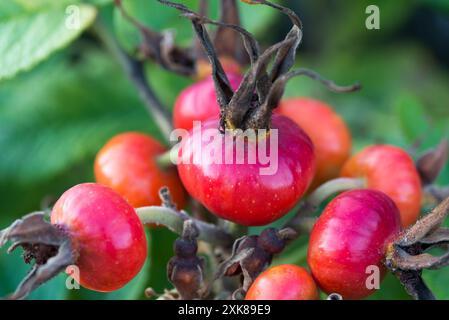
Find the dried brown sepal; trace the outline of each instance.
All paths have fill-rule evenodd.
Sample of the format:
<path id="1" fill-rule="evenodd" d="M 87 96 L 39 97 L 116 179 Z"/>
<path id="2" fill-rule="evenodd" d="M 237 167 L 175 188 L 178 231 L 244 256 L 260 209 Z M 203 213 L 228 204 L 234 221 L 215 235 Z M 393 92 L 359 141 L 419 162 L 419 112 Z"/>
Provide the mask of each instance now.
<path id="1" fill-rule="evenodd" d="M 287 228 L 279 230 L 272 228 L 264 230 L 260 235 L 245 236 L 236 240 L 233 247 L 230 257 L 220 264 L 212 282 L 224 276 L 232 276 L 243 275 L 243 282 L 242 287 L 233 293 L 233 298 L 244 295 L 251 285 L 257 276 L 269 266 L 272 260 L 274 255 L 280 253 L 284 249 L 288 242 L 296 237 L 296 231 Z"/>
<path id="2" fill-rule="evenodd" d="M 416 166 L 421 178 L 422 184 L 426 186 L 431 184 L 435 182 L 435 181 L 446 164 L 448 160 L 449 150 L 449 143 L 447 139 L 443 139 L 436 147 L 431 149 L 423 154 L 419 158 L 416 162 Z"/>
<path id="3" fill-rule="evenodd" d="M 138 29 L 142 38 L 142 42 L 137 49 L 137 53 L 145 59 L 151 59 L 167 70 L 179 74 L 187 76 L 194 76 L 196 71 L 195 62 L 195 58 L 190 50 L 176 46 L 173 34 L 169 32 L 164 32 L 160 33 L 152 30 L 127 13 L 123 6 L 122 2 L 116 0 L 115 5 L 120 11 L 123 17 Z"/>
<path id="4" fill-rule="evenodd" d="M 212 65 L 213 73 L 221 114 L 220 129 L 240 129 L 270 129 L 272 109 L 276 107 L 278 102 L 282 96 L 287 80 L 296 75 L 306 75 L 318 80 L 338 92 L 345 92 L 357 90 L 360 86 L 354 86 L 342 89 L 331 82 L 310 71 L 300 70 L 295 73 L 288 72 L 295 62 L 296 50 L 302 39 L 302 25 L 300 20 L 292 10 L 267 1 L 251 1 L 252 4 L 264 4 L 281 11 L 289 17 L 294 25 L 284 40 L 270 47 L 261 54 L 256 50 L 259 46 L 253 36 L 238 26 L 221 24 L 221 26 L 231 28 L 240 33 L 243 37 L 245 45 L 251 61 L 251 68 L 246 74 L 238 89 L 235 93 L 231 90 L 229 83 L 203 24 L 213 23 L 208 19 L 197 14 L 180 4 L 163 0 L 158 1 L 162 3 L 177 9 L 182 12 L 184 16 L 190 19 Z M 274 56 L 274 63 L 269 73 L 268 67 Z"/>
<path id="5" fill-rule="evenodd" d="M 202 298 L 205 286 L 204 281 L 204 259 L 197 256 L 197 252 L 198 248 L 197 239 L 199 232 L 192 220 L 185 220 L 182 236 L 175 241 L 174 248 L 175 256 L 171 258 L 167 266 L 167 274 L 170 281 L 175 287 L 179 295 L 180 299 L 187 300 L 198 299 Z"/>
<path id="6" fill-rule="evenodd" d="M 6 298 L 11 299 L 22 299 L 42 284 L 54 277 L 76 261 L 76 254 L 72 247 L 70 239 L 64 231 L 45 221 L 45 212 L 34 212 L 16 221 L 9 227 L 0 232 L 0 247 L 4 245 L 8 242 L 12 243 L 8 250 L 8 254 L 20 246 L 24 249 L 23 257 L 26 263 L 30 263 L 34 262 L 32 269 L 19 285 L 14 293 Z"/>
<path id="7" fill-rule="evenodd" d="M 385 263 L 392 273 L 396 275 L 403 284 L 407 291 L 415 298 L 423 299 L 432 298 L 433 295 L 422 280 L 421 275 L 422 270 L 427 269 L 431 270 L 438 269 L 449 265 L 449 230 L 441 226 L 449 212 L 449 198 L 447 198 L 427 215 L 422 218 L 411 227 L 403 232 L 388 246 Z M 437 247 L 443 249 L 444 253 L 438 256 L 434 256 L 426 251 Z"/>
<path id="8" fill-rule="evenodd" d="M 247 64 L 248 60 L 238 33 L 224 25 L 219 25 L 214 35 L 213 40 L 214 45 L 219 56 L 232 58 L 241 65 Z M 240 26 L 240 17 L 237 0 L 220 0 L 220 22 L 229 25 Z M 199 11 L 202 16 L 207 15 Z"/>
<path id="9" fill-rule="evenodd" d="M 249 4 L 260 4 L 268 6 L 280 11 L 288 16 L 294 25 L 298 26 L 301 30 L 302 28 L 302 22 L 300 19 L 293 10 L 275 3 L 265 0 L 241 0 Z"/>
<path id="10" fill-rule="evenodd" d="M 429 236 L 438 229 L 439 229 L 447 216 L 449 212 L 449 198 L 447 198 L 436 207 L 428 214 L 419 220 L 411 227 L 404 231 L 400 237 L 393 243 L 396 245 L 402 247 L 407 247 L 419 243 L 421 239 L 423 239 Z"/>

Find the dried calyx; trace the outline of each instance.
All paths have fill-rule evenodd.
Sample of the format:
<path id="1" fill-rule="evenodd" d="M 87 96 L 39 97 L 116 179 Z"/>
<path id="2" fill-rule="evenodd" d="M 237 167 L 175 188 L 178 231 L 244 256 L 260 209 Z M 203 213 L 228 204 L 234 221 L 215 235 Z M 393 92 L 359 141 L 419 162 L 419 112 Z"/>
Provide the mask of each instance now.
<path id="1" fill-rule="evenodd" d="M 435 270 L 449 265 L 449 229 L 441 226 L 449 212 L 449 198 L 447 198 L 430 213 L 422 218 L 414 225 L 405 231 L 388 246 L 385 264 L 399 279 L 402 282 L 408 293 L 416 299 L 435 299 L 432 293 L 425 284 L 421 276 L 423 269 Z M 429 253 L 430 249 L 442 248 L 443 254 L 436 256 Z"/>
<path id="2" fill-rule="evenodd" d="M 416 167 L 421 179 L 422 184 L 426 195 L 426 202 L 434 202 L 438 203 L 447 197 L 449 197 L 449 186 L 439 186 L 435 184 L 438 177 L 444 168 L 448 160 L 449 154 L 449 142 L 447 139 L 443 139 L 436 147 L 432 148 L 420 156 L 416 161 Z"/>
<path id="3" fill-rule="evenodd" d="M 212 75 L 214 79 L 221 114 L 220 129 L 243 129 L 269 129 L 273 109 L 277 107 L 284 92 L 287 81 L 294 77 L 303 75 L 319 81 L 335 92 L 350 92 L 360 89 L 358 84 L 346 87 L 337 86 L 331 81 L 324 79 L 314 71 L 306 69 L 290 71 L 295 62 L 296 51 L 302 39 L 302 25 L 300 19 L 292 10 L 264 0 L 251 1 L 252 4 L 260 4 L 269 6 L 287 15 L 292 22 L 293 26 L 284 40 L 271 46 L 261 53 L 259 44 L 249 32 L 239 26 L 211 20 L 190 10 L 185 5 L 163 0 L 157 1 L 179 10 L 184 16 L 190 20 L 212 66 Z M 231 29 L 240 34 L 251 63 L 251 67 L 246 73 L 242 82 L 235 93 L 232 89 L 205 26 L 210 24 Z M 274 61 L 269 71 L 270 62 L 274 57 Z"/>
<path id="4" fill-rule="evenodd" d="M 170 259 L 167 268 L 167 274 L 170 281 L 175 287 L 181 299 L 185 299 L 188 300 L 201 298 L 204 291 L 203 282 L 204 284 L 204 259 L 197 256 L 198 245 L 197 240 L 199 232 L 195 225 L 190 219 L 184 222 L 183 232 L 180 238 L 177 239 L 174 244 L 174 248 L 175 256 Z"/>
<path id="5" fill-rule="evenodd" d="M 127 13 L 123 5 L 121 0 L 115 0 L 115 4 L 125 19 L 138 29 L 141 35 L 142 41 L 138 48 L 136 48 L 136 54 L 141 58 L 145 60 L 150 59 L 169 71 L 185 76 L 198 77 L 204 72 L 202 70 L 206 57 L 199 42 L 195 40 L 190 48 L 183 48 L 175 44 L 175 38 L 173 33 L 169 31 L 158 32 L 151 29 Z M 214 42 L 217 47 L 217 51 L 220 57 L 226 59 L 231 59 L 234 63 L 242 65 L 247 63 L 242 44 L 237 35 L 221 25 L 216 31 L 214 37 Z M 237 0 L 222 0 L 220 6 L 220 22 L 238 25 L 240 23 Z M 208 5 L 208 0 L 201 0 L 199 10 L 203 16 L 207 13 Z"/>
<path id="6" fill-rule="evenodd" d="M 232 276 L 243 275 L 243 284 L 241 288 L 234 292 L 232 299 L 240 299 L 247 291 L 257 276 L 271 264 L 273 256 L 283 251 L 289 241 L 296 238 L 296 232 L 289 228 L 279 230 L 272 228 L 264 230 L 260 235 L 245 236 L 235 241 L 232 250 L 230 257 L 220 264 L 212 282 L 225 276 Z"/>
<path id="7" fill-rule="evenodd" d="M 36 212 L 28 215 L 16 221 L 9 227 L 0 232 L 0 248 L 8 242 L 13 242 L 8 250 L 8 254 L 20 246 L 24 249 L 23 257 L 26 263 L 34 263 L 33 267 L 14 292 L 8 299 L 22 299 L 35 289 L 42 284 L 65 270 L 67 266 L 74 264 L 76 260 L 76 253 L 73 249 L 70 239 L 64 231 L 46 221 L 44 212 Z"/>

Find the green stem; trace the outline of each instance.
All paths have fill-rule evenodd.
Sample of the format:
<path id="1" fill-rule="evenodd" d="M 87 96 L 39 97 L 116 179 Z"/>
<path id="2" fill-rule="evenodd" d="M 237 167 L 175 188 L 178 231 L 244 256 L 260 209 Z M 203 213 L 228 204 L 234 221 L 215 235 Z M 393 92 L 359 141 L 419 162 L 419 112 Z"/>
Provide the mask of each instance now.
<path id="1" fill-rule="evenodd" d="M 172 166 L 176 164 L 174 163 L 176 162 L 172 161 L 177 159 L 177 155 L 181 144 L 177 144 L 172 147 L 172 148 L 168 150 L 164 153 L 159 155 L 156 160 L 157 164 L 162 168 L 167 168 Z M 172 158 L 172 154 L 176 155 L 173 160 Z"/>
<path id="2" fill-rule="evenodd" d="M 337 178 L 332 180 L 328 181 L 317 188 L 314 192 L 310 194 L 306 201 L 309 206 L 316 209 L 320 206 L 320 204 L 334 194 L 345 191 L 354 189 L 363 188 L 365 185 L 365 180 L 360 178 Z"/>
<path id="3" fill-rule="evenodd" d="M 285 224 L 285 227 L 289 227 L 299 232 L 303 231 L 306 228 L 310 228 L 310 226 L 304 226 L 304 223 L 309 223 L 310 221 L 304 218 L 309 216 L 318 210 L 322 202 L 337 193 L 349 190 L 361 188 L 365 187 L 365 180 L 361 178 L 336 178 L 325 183 L 312 192 L 302 204 L 296 215 Z"/>
<path id="4" fill-rule="evenodd" d="M 170 208 L 155 206 L 151 206 L 147 207 L 137 208 L 136 211 L 140 219 L 143 224 L 149 224 L 162 225 L 166 227 L 170 230 L 180 235 L 182 234 L 184 221 L 190 219 L 194 222 L 199 231 L 199 235 L 198 239 L 217 246 L 230 247 L 234 241 L 233 237 L 222 229 L 216 226 L 193 218 L 182 212 L 178 212 Z"/>

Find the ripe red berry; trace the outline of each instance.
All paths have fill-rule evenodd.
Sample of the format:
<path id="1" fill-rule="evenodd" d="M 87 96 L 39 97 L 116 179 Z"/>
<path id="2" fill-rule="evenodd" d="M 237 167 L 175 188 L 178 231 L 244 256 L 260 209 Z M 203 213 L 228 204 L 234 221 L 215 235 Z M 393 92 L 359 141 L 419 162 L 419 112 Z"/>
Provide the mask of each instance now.
<path id="1" fill-rule="evenodd" d="M 244 300 L 317 300 L 319 296 L 317 287 L 313 279 L 304 268 L 294 265 L 279 265 L 268 269 L 259 275 L 249 289 Z"/>
<path id="2" fill-rule="evenodd" d="M 385 274 L 385 268 L 382 263 L 387 245 L 400 231 L 400 218 L 398 209 L 392 200 L 382 192 L 366 189 L 348 191 L 341 194 L 329 203 L 315 225 L 311 234 L 308 252 L 308 263 L 311 269 L 312 273 L 320 288 L 327 293 L 339 293 L 346 299 L 361 299 L 373 293 L 375 289 L 367 285 L 368 277 L 379 270 L 379 284 Z M 379 268 L 374 271 L 367 267 Z"/>
<path id="3" fill-rule="evenodd" d="M 157 156 L 165 152 L 167 149 L 156 140 L 149 136 L 141 133 L 130 132 L 117 135 L 107 142 L 97 155 L 94 167 L 96 181 L 113 189 L 122 196 L 134 207 L 138 207 L 154 205 L 160 205 L 159 190 L 164 186 L 168 187 L 172 196 L 173 200 L 179 208 L 183 208 L 186 202 L 185 193 L 177 174 L 176 168 L 161 168 L 157 162 Z"/>
<path id="4" fill-rule="evenodd" d="M 311 188 L 314 189 L 324 182 L 337 177 L 345 161 L 349 158 L 351 150 L 351 134 L 343 119 L 330 106 L 323 102 L 309 98 L 293 98 L 282 101 L 278 108 L 276 109 L 278 113 L 288 117 L 301 127 L 309 136 L 314 144 L 316 156 L 316 173 Z"/>
<path id="5" fill-rule="evenodd" d="M 345 177 L 361 177 L 366 179 L 366 187 L 384 192 L 394 201 L 400 210 L 402 226 L 407 227 L 416 222 L 419 216 L 422 197 L 422 189 L 419 175 L 412 159 L 407 152 L 396 146 L 384 145 L 374 145 L 366 148 L 348 160 L 343 167 L 341 175 Z"/>
<path id="6" fill-rule="evenodd" d="M 77 258 L 74 264 L 80 269 L 80 284 L 84 287 L 96 291 L 107 292 L 119 289 L 133 279 L 141 269 L 147 256 L 147 242 L 142 224 L 133 208 L 119 195 L 109 188 L 93 183 L 85 183 L 73 187 L 64 193 L 56 203 L 51 213 L 51 222 L 66 231 L 71 239 Z"/>
<path id="7" fill-rule="evenodd" d="M 199 121 L 203 122 L 213 117 L 218 117 L 220 112 L 213 79 L 210 75 L 209 77 L 186 88 L 178 97 L 175 103 L 173 114 L 174 127 L 189 130 L 193 128 L 193 121 Z M 242 79 L 242 76 L 232 73 L 228 73 L 227 75 L 232 88 L 236 91 Z"/>
<path id="8" fill-rule="evenodd" d="M 278 134 L 277 152 L 270 152 L 270 139 L 268 135 L 260 139 L 248 139 L 243 147 L 234 138 L 232 145 L 226 145 L 226 137 L 217 130 L 215 135 L 211 140 L 205 139 L 197 139 L 195 135 L 191 135 L 182 141 L 179 156 L 181 163 L 177 166 L 182 181 L 188 192 L 212 212 L 222 218 L 247 226 L 265 225 L 278 219 L 288 212 L 299 200 L 309 186 L 313 177 L 315 169 L 315 162 L 313 145 L 309 137 L 291 120 L 283 116 L 273 115 L 270 136 L 275 128 Z M 207 154 L 208 149 L 217 153 L 222 163 L 200 161 L 200 163 L 194 163 L 195 154 Z M 273 161 L 269 164 L 257 154 L 254 158 L 255 162 L 251 163 L 247 154 L 256 154 L 256 150 L 260 150 L 262 142 L 266 147 L 266 153 Z M 201 130 L 218 129 L 218 120 L 209 120 L 203 126 Z M 225 155 L 229 151 L 234 153 L 233 163 L 224 163 Z M 244 162 L 238 163 L 236 158 L 237 153 L 245 154 Z M 261 174 L 260 168 L 270 168 L 274 171 L 269 174 Z M 194 151 L 184 155 L 187 146 Z M 182 157 L 187 157 L 189 161 L 182 161 Z"/>

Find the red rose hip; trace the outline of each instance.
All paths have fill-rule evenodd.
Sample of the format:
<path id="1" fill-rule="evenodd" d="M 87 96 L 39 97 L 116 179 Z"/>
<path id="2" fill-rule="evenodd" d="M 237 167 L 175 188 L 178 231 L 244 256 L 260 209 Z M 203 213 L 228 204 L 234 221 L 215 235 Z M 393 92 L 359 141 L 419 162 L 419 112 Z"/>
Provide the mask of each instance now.
<path id="1" fill-rule="evenodd" d="M 315 225 L 311 234 L 308 252 L 308 263 L 318 286 L 327 293 L 339 293 L 346 299 L 361 299 L 375 292 L 367 284 L 368 277 L 372 274 L 372 270 L 368 268 L 373 266 L 379 270 L 379 283 L 385 274 L 385 268 L 383 262 L 387 244 L 400 232 L 400 217 L 398 209 L 392 200 L 382 192 L 366 189 L 343 192 L 329 203 Z"/>
<path id="2" fill-rule="evenodd" d="M 311 183 L 315 169 L 315 161 L 313 145 L 309 137 L 292 121 L 284 116 L 273 115 L 270 133 L 262 138 L 255 139 L 249 138 L 243 147 L 236 139 L 230 144 L 226 144 L 228 135 L 221 134 L 218 130 L 218 120 L 213 119 L 203 124 L 202 131 L 215 130 L 212 139 L 197 139 L 193 133 L 183 140 L 180 148 L 178 169 L 181 180 L 189 193 L 213 213 L 222 218 L 247 226 L 266 225 L 280 218 L 294 207 Z M 222 163 L 214 161 L 194 161 L 196 156 L 206 155 L 212 150 Z M 277 140 L 273 146 L 273 152 L 270 151 L 274 130 L 277 130 Z M 267 161 L 258 154 L 264 144 L 266 150 L 262 153 L 272 160 Z M 225 161 L 227 153 L 233 153 L 234 157 L 230 163 Z M 246 157 L 239 163 L 236 157 L 240 153 Z"/>
<path id="3" fill-rule="evenodd" d="M 69 235 L 73 248 L 76 253 L 75 265 L 80 269 L 80 284 L 89 289 L 104 292 L 114 291 L 122 287 L 135 277 L 141 269 L 146 259 L 147 253 L 147 242 L 142 224 L 133 208 L 119 195 L 109 188 L 98 184 L 86 183 L 73 187 L 64 193 L 56 203 L 51 213 L 51 223 L 60 227 Z"/>
<path id="4" fill-rule="evenodd" d="M 357 154 L 351 157 L 345 164 L 341 172 L 341 176 L 346 177 L 364 178 L 366 182 L 366 187 L 384 192 L 394 201 L 399 209 L 401 216 L 401 222 L 403 227 L 407 227 L 416 222 L 419 216 L 422 198 L 422 189 L 419 174 L 416 168 L 413 160 L 408 153 L 399 147 L 388 145 L 374 145 L 366 148 Z"/>
<path id="5" fill-rule="evenodd" d="M 135 208 L 140 207 L 154 205 L 160 205 L 159 190 L 166 185 L 170 191 L 172 197 L 178 208 L 183 208 L 186 202 L 185 193 L 177 174 L 176 168 L 163 168 L 157 164 L 157 157 L 165 152 L 166 148 L 156 140 L 149 136 L 141 133 L 133 132 L 129 132 L 117 135 L 107 142 L 97 155 L 94 167 L 96 181 L 111 188 L 121 195 Z"/>
<path id="6" fill-rule="evenodd" d="M 314 144 L 317 164 L 315 176 L 311 188 L 314 189 L 323 183 L 338 176 L 344 163 L 349 157 L 351 152 L 352 142 L 351 134 L 344 120 L 334 111 L 332 107 L 321 101 L 310 98 L 302 97 L 304 98 L 294 98 L 283 100 L 278 108 L 276 109 L 278 113 L 290 118 L 302 128 L 309 136 Z"/>
<path id="7" fill-rule="evenodd" d="M 279 265 L 268 269 L 259 275 L 249 289 L 244 300 L 317 300 L 319 296 L 317 287 L 313 279 L 304 268 L 294 265 Z"/>

